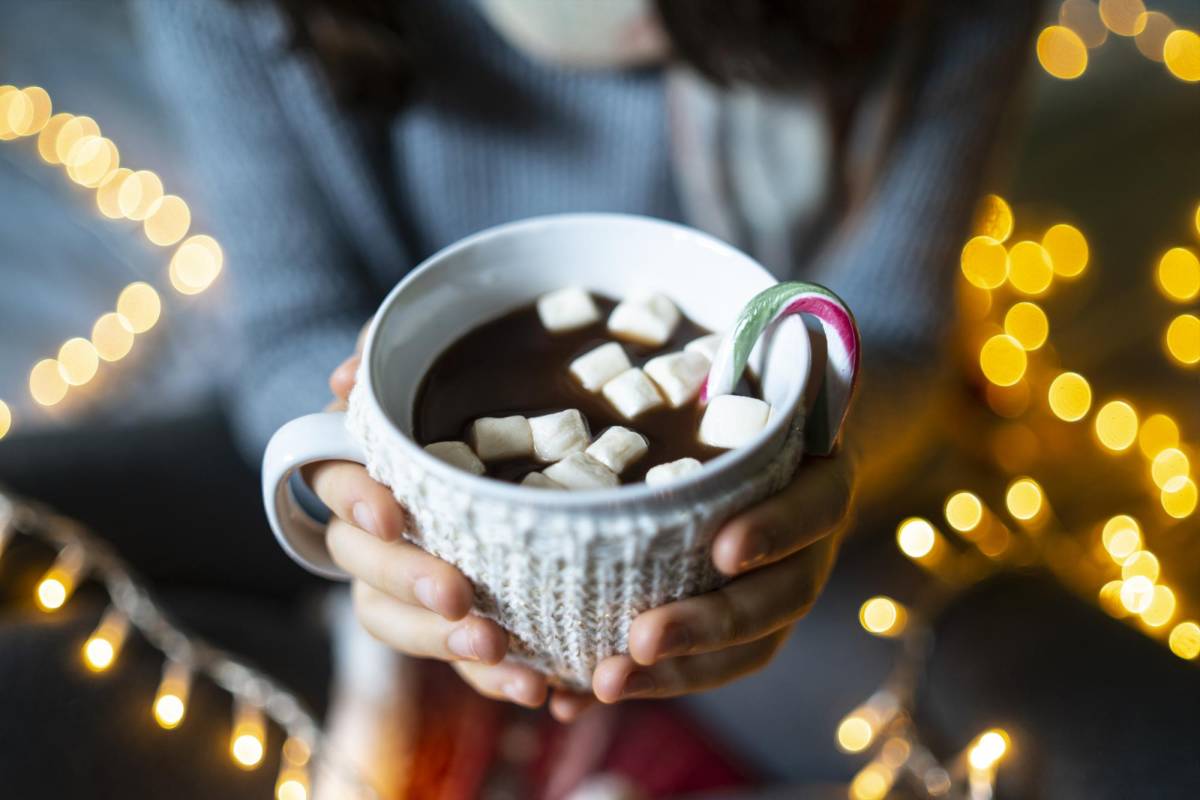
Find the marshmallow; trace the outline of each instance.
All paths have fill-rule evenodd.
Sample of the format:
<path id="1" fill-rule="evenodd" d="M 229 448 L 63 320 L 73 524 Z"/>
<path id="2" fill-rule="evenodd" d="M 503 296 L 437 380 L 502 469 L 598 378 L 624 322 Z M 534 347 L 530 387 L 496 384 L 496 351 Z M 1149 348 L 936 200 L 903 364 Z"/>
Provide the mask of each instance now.
<path id="1" fill-rule="evenodd" d="M 485 462 L 530 456 L 534 452 L 530 424 L 525 417 L 517 415 L 502 418 L 488 417 L 480 418 L 473 423 L 470 437 L 473 448 L 480 459 Z"/>
<path id="2" fill-rule="evenodd" d="M 631 364 L 620 344 L 611 342 L 600 346 L 577 358 L 570 363 L 569 372 L 590 392 L 598 392 L 604 384 L 625 370 L 630 368 Z"/>
<path id="3" fill-rule="evenodd" d="M 580 412 L 574 408 L 564 411 L 533 418 L 528 421 L 531 428 L 533 451 L 538 459 L 545 462 L 555 462 L 573 453 L 583 451 L 588 445 L 590 438 L 585 420 Z"/>
<path id="4" fill-rule="evenodd" d="M 702 465 L 697 459 L 687 457 L 653 467 L 646 473 L 645 482 L 649 485 L 659 485 L 673 481 L 683 476 L 701 469 Z"/>
<path id="5" fill-rule="evenodd" d="M 661 346 L 669 339 L 680 319 L 680 313 L 671 300 L 661 293 L 654 293 L 627 298 L 617 305 L 612 312 L 608 320 L 608 330 L 619 337 L 648 345 Z"/>
<path id="6" fill-rule="evenodd" d="M 645 364 L 644 371 L 657 385 L 662 394 L 672 408 L 678 408 L 691 401 L 698 395 L 700 388 L 708 373 L 710 361 L 698 352 L 683 351 L 655 357 Z"/>
<path id="7" fill-rule="evenodd" d="M 458 441 L 446 441 L 433 443 L 424 447 L 425 450 L 438 459 L 453 466 L 481 476 L 485 471 L 484 465 L 472 450 L 466 443 Z"/>
<path id="8" fill-rule="evenodd" d="M 526 475 L 521 482 L 521 486 L 544 489 L 552 489 L 561 490 L 565 487 L 541 473 L 535 471 Z"/>
<path id="9" fill-rule="evenodd" d="M 606 383 L 601 390 L 603 395 L 626 419 L 634 419 L 640 414 L 663 404 L 663 400 L 654 384 L 640 368 L 632 367 Z"/>
<path id="10" fill-rule="evenodd" d="M 699 439 L 703 444 L 720 448 L 734 448 L 746 443 L 767 426 L 771 411 L 771 405 L 762 400 L 738 395 L 719 395 L 710 399 L 700 424 Z"/>
<path id="11" fill-rule="evenodd" d="M 720 345 L 722 338 L 722 334 L 711 334 L 697 338 L 688 343 L 684 348 L 686 352 L 693 352 L 701 354 L 711 363 L 715 358 L 715 355 Z"/>
<path id="12" fill-rule="evenodd" d="M 591 297 L 584 289 L 577 287 L 568 287 L 542 295 L 537 302 L 537 311 L 543 325 L 551 333 L 573 330 L 592 324 L 599 319 L 599 311 Z"/>
<path id="13" fill-rule="evenodd" d="M 587 448 L 584 452 L 606 466 L 616 474 L 621 474 L 627 466 L 644 456 L 648 449 L 647 440 L 639 433 L 620 426 L 615 426 L 608 429 Z"/>
<path id="14" fill-rule="evenodd" d="M 544 470 L 545 476 L 569 489 L 578 490 L 611 488 L 619 485 L 619 476 L 601 462 L 583 452 L 575 452 Z"/>

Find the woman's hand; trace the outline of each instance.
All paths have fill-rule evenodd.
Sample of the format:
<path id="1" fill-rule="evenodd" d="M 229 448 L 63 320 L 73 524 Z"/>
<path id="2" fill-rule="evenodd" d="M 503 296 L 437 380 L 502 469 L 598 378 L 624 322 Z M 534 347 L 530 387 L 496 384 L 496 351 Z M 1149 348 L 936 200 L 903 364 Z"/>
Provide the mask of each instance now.
<path id="1" fill-rule="evenodd" d="M 784 642 L 794 623 L 806 614 L 820 593 L 832 569 L 853 492 L 853 464 L 850 455 L 806 461 L 786 489 L 738 515 L 723 526 L 714 539 L 712 558 L 719 571 L 735 578 L 719 590 L 645 611 L 634 620 L 629 635 L 629 654 L 611 656 L 596 666 L 592 682 L 594 697 L 607 704 L 627 699 L 671 697 L 720 686 L 765 667 Z M 591 696 L 556 693 L 550 709 L 561 722 L 573 719 L 592 702 Z"/>
<path id="2" fill-rule="evenodd" d="M 453 566 L 400 539 L 407 523 L 405 512 L 386 487 L 372 480 L 362 465 L 340 461 L 325 461 L 306 468 L 305 475 L 310 485 L 335 516 L 328 526 L 326 540 L 333 560 L 353 577 L 352 592 L 357 619 L 369 633 L 398 651 L 414 656 L 449 661 L 468 683 L 485 696 L 534 707 L 543 704 L 547 693 L 546 677 L 527 667 L 504 660 L 509 635 L 494 622 L 470 613 L 474 592 L 468 579 Z M 353 384 L 359 361 L 358 353 L 334 370 L 329 382 L 336 398 L 333 408 L 343 408 Z"/>

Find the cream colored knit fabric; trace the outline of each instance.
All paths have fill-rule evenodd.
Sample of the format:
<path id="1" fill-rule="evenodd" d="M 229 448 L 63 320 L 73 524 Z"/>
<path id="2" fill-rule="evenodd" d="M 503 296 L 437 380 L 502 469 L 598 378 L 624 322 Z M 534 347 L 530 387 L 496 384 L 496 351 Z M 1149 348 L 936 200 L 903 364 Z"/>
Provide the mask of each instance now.
<path id="1" fill-rule="evenodd" d="M 717 588 L 724 580 L 711 563 L 710 543 L 718 527 L 733 513 L 784 486 L 802 458 L 802 415 L 794 419 L 780 451 L 759 474 L 701 500 L 667 491 L 651 511 L 642 503 L 633 510 L 615 503 L 601 511 L 544 510 L 531 504 L 474 497 L 439 481 L 386 440 L 400 435 L 365 396 L 362 380 L 350 397 L 347 426 L 363 449 L 371 477 L 390 487 L 398 501 L 407 508 L 414 525 L 406 536 L 418 546 L 458 567 L 475 585 L 477 612 L 500 623 L 511 635 L 511 655 L 577 688 L 588 688 L 594 666 L 605 657 L 626 651 L 629 625 L 640 611 Z"/>

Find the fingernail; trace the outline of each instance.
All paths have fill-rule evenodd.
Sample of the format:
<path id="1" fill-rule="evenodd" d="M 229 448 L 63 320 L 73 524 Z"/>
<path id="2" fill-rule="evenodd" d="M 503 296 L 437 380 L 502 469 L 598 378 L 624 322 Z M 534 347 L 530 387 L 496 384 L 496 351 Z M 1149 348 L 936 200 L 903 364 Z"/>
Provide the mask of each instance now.
<path id="1" fill-rule="evenodd" d="M 765 538 L 759 532 L 751 532 L 745 537 L 742 548 L 743 556 L 738 565 L 739 572 L 752 568 L 762 562 L 767 557 L 768 546 Z"/>
<path id="2" fill-rule="evenodd" d="M 360 501 L 355 503 L 352 508 L 352 515 L 355 522 L 359 527 L 377 536 L 379 536 L 375 514 L 369 505 L 365 502 Z"/>
<path id="3" fill-rule="evenodd" d="M 469 626 L 465 625 L 457 628 L 451 632 L 447 640 L 447 646 L 453 653 L 461 657 L 473 660 L 478 660 L 473 642 L 473 637 Z"/>
<path id="4" fill-rule="evenodd" d="M 436 583 L 432 577 L 425 576 L 417 579 L 414 584 L 413 588 L 414 594 L 422 605 L 428 609 L 437 613 L 441 613 L 437 607 L 437 597 L 438 595 Z"/>
<path id="5" fill-rule="evenodd" d="M 690 649 L 691 643 L 690 633 L 686 627 L 677 623 L 672 623 L 667 625 L 662 634 L 656 654 L 657 658 L 684 654 Z"/>
<path id="6" fill-rule="evenodd" d="M 654 690 L 654 682 L 652 678 L 648 673 L 640 671 L 635 671 L 627 677 L 621 691 L 621 697 L 628 697 L 646 693 Z"/>
<path id="7" fill-rule="evenodd" d="M 523 690 L 522 684 L 518 681 L 512 681 L 505 684 L 501 687 L 503 694 L 516 703 L 525 704 L 529 704 L 529 699 L 525 696 L 526 694 Z"/>

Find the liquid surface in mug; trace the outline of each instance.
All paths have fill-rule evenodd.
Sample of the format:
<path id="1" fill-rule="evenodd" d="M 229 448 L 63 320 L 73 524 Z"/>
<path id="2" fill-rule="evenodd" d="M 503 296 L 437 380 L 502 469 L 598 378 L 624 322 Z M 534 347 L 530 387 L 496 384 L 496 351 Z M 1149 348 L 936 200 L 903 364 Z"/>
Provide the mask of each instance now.
<path id="1" fill-rule="evenodd" d="M 578 357 L 608 342 L 619 342 L 633 367 L 641 367 L 654 357 L 683 350 L 688 343 L 711 332 L 682 315 L 667 342 L 656 347 L 616 338 L 605 325 L 617 302 L 593 292 L 592 297 L 600 313 L 597 321 L 575 330 L 551 333 L 544 327 L 534 302 L 475 327 L 440 354 L 421 381 L 414 409 L 413 429 L 417 443 L 423 446 L 448 440 L 470 441 L 471 426 L 478 418 L 520 415 L 531 417 L 577 408 L 585 418 L 593 441 L 614 425 L 638 432 L 647 439 L 648 452 L 621 472 L 621 484 L 642 482 L 651 467 L 689 457 L 704 463 L 727 450 L 702 444 L 697 435 L 703 410 L 695 400 L 675 409 L 664 405 L 627 420 L 600 392 L 590 392 L 570 373 L 570 364 Z M 518 484 L 527 474 L 543 470 L 549 465 L 530 456 L 487 462 L 485 476 Z M 735 393 L 761 399 L 759 382 L 747 371 Z"/>

